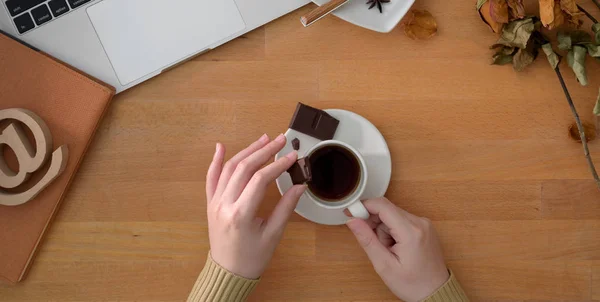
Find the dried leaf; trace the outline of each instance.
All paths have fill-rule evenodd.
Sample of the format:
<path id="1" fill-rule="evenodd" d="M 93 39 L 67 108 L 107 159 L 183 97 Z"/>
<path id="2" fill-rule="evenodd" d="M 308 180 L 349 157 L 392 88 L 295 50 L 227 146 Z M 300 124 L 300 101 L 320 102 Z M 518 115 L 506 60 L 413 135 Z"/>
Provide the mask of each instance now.
<path id="1" fill-rule="evenodd" d="M 531 35 L 535 28 L 535 26 L 532 18 L 524 18 L 526 19 L 516 20 L 512 21 L 506 25 L 503 29 L 500 37 L 496 44 L 499 44 L 512 47 L 516 47 L 524 49 L 527 45 L 528 40 L 530 39 Z"/>
<path id="2" fill-rule="evenodd" d="M 596 23 L 592 25 L 592 31 L 594 32 L 594 36 L 596 44 L 600 44 L 600 24 L 598 23 Z"/>
<path id="3" fill-rule="evenodd" d="M 554 21 L 554 10 L 555 0 L 539 0 L 540 17 L 541 19 L 542 24 L 547 27 Z"/>
<path id="4" fill-rule="evenodd" d="M 508 7 L 506 0 L 489 0 L 490 6 L 490 14 L 493 20 L 498 23 L 507 23 L 509 22 L 509 18 Z"/>
<path id="5" fill-rule="evenodd" d="M 506 46 L 499 44 L 495 44 L 491 46 L 490 49 L 494 49 L 496 50 L 496 54 L 513 55 L 515 54 L 518 49 L 519 48 Z"/>
<path id="6" fill-rule="evenodd" d="M 500 23 L 497 22 L 492 19 L 490 12 L 490 2 L 486 0 L 481 3 L 480 5 L 481 0 L 477 2 L 478 11 L 482 20 L 491 28 L 493 32 L 498 33 L 500 33 L 504 24 Z"/>
<path id="7" fill-rule="evenodd" d="M 517 51 L 519 49 L 514 47 L 509 47 L 497 44 L 496 45 L 492 45 L 491 49 L 497 49 L 496 53 L 493 55 L 492 59 L 492 64 L 495 65 L 503 65 L 508 64 L 513 62 L 513 57 Z"/>
<path id="8" fill-rule="evenodd" d="M 574 30 L 570 32 L 569 33 L 573 45 L 577 44 L 581 45 L 582 44 L 591 43 L 592 39 L 591 35 L 587 32 L 582 30 Z"/>
<path id="9" fill-rule="evenodd" d="M 412 10 L 411 12 L 412 14 L 409 20 L 406 24 L 404 30 L 406 35 L 413 40 L 420 39 L 422 40 L 431 38 L 433 36 L 437 33 L 437 23 L 431 13 L 425 10 Z"/>
<path id="10" fill-rule="evenodd" d="M 578 45 L 574 45 L 572 51 L 573 55 L 572 63 L 570 65 L 574 72 L 576 76 L 578 81 L 581 85 L 586 86 L 588 82 L 587 79 L 585 65 L 585 59 L 587 54 L 587 50 L 585 47 Z"/>
<path id="11" fill-rule="evenodd" d="M 492 65 L 504 65 L 509 64 L 513 62 L 513 57 L 512 55 L 496 54 L 493 56 Z"/>
<path id="12" fill-rule="evenodd" d="M 599 94 L 597 98 L 597 101 L 593 110 L 593 112 L 596 116 L 600 116 L 600 91 Z"/>
<path id="13" fill-rule="evenodd" d="M 556 68 L 560 62 L 560 57 L 553 51 L 552 46 L 550 43 L 546 43 L 542 45 L 542 49 L 546 55 L 547 59 L 553 69 L 557 69 Z"/>
<path id="14" fill-rule="evenodd" d="M 510 10 L 510 15 L 511 15 L 513 19 L 520 19 L 525 17 L 525 9 L 523 4 L 523 0 L 507 0 L 507 4 Z"/>
<path id="15" fill-rule="evenodd" d="M 570 50 L 567 54 L 567 63 L 570 68 L 572 68 L 574 63 L 574 54 L 573 50 Z"/>
<path id="16" fill-rule="evenodd" d="M 590 43 L 590 44 L 585 45 L 587 49 L 588 53 L 591 57 L 598 58 L 596 59 L 600 58 L 600 48 L 596 45 Z"/>
<path id="17" fill-rule="evenodd" d="M 546 43 L 543 36 L 538 32 L 533 32 L 528 42 L 525 49 L 521 49 L 514 55 L 513 60 L 513 68 L 517 71 L 522 71 L 536 59 L 540 48 L 543 43 Z"/>
<path id="18" fill-rule="evenodd" d="M 521 71 L 523 70 L 535 60 L 537 53 L 532 53 L 527 50 L 527 49 L 519 49 L 513 58 L 513 68 L 517 71 Z"/>
<path id="19" fill-rule="evenodd" d="M 559 31 L 557 34 L 558 48 L 561 50 L 567 50 L 571 49 L 572 45 L 571 38 L 568 34 L 562 31 Z"/>
<path id="20" fill-rule="evenodd" d="M 563 31 L 559 31 L 557 35 L 557 39 L 559 43 L 558 48 L 562 50 L 567 50 L 571 49 L 575 45 L 583 45 L 590 44 L 592 39 L 589 33 L 581 30 L 575 30 L 567 32 Z"/>

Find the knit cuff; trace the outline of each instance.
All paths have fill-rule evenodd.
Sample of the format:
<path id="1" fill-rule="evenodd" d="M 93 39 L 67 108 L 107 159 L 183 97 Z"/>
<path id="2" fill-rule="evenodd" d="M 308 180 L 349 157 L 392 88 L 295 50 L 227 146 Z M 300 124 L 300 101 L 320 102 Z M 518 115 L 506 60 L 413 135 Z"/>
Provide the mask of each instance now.
<path id="1" fill-rule="evenodd" d="M 422 302 L 443 302 L 447 301 L 458 302 L 468 302 L 469 300 L 456 278 L 451 270 L 449 270 L 450 276 L 444 285 L 443 285 L 431 295 Z"/>
<path id="2" fill-rule="evenodd" d="M 197 280 L 188 298 L 187 302 L 222 301 L 234 302 L 241 301 L 245 301 L 258 284 L 259 280 L 251 280 L 236 275 L 223 268 L 213 261 L 209 253 L 205 266 Z"/>

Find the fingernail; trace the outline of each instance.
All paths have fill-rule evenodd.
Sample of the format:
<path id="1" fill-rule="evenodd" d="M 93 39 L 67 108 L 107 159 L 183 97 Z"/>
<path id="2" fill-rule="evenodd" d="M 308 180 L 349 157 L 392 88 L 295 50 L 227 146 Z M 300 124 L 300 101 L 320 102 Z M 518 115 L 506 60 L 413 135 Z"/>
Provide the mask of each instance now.
<path id="1" fill-rule="evenodd" d="M 293 161 L 296 161 L 297 159 L 297 152 L 295 151 L 293 151 L 289 153 L 285 156 L 289 159 Z"/>
<path id="2" fill-rule="evenodd" d="M 276 139 L 277 142 L 284 142 L 285 140 L 285 136 L 282 134 L 280 134 Z"/>
<path id="3" fill-rule="evenodd" d="M 215 149 L 215 153 L 213 157 L 216 157 L 220 149 L 220 143 L 216 143 Z"/>
<path id="4" fill-rule="evenodd" d="M 268 139 L 269 139 L 267 134 L 263 134 L 259 139 L 259 141 L 263 142 L 263 143 L 268 141 Z"/>
<path id="5" fill-rule="evenodd" d="M 346 222 L 347 227 L 351 230 L 354 230 L 355 229 L 355 225 L 354 225 L 353 221 L 357 219 L 355 218 L 349 218 Z"/>
<path id="6" fill-rule="evenodd" d="M 303 194 L 306 190 L 307 189 L 307 185 L 305 184 L 304 184 L 299 187 L 301 188 L 298 188 L 298 195 L 299 195 Z"/>

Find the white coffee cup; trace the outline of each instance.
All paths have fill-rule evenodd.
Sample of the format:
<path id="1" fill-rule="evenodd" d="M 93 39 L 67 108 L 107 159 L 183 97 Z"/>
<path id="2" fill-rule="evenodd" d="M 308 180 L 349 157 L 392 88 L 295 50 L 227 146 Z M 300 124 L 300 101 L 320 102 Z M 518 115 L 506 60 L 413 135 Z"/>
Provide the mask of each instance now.
<path id="1" fill-rule="evenodd" d="M 360 170 L 358 184 L 351 193 L 340 199 L 335 201 L 325 200 L 316 195 L 311 191 L 310 186 L 305 192 L 312 201 L 319 206 L 328 209 L 335 209 L 342 210 L 347 209 L 355 217 L 365 219 L 369 218 L 370 214 L 362 203 L 360 199 L 364 192 L 366 187 L 368 176 L 366 163 L 360 152 L 351 146 L 343 142 L 335 140 L 327 140 L 318 143 L 308 150 L 306 154 L 308 157 L 316 151 L 328 146 L 338 146 L 343 148 L 350 152 L 358 161 Z"/>

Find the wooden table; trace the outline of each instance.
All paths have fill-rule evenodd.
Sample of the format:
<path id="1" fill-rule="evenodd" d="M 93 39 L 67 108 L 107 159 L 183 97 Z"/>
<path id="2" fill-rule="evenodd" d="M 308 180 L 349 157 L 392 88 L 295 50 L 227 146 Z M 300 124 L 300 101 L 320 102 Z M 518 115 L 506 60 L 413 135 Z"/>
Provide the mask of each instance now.
<path id="1" fill-rule="evenodd" d="M 273 136 L 285 130 L 298 101 L 324 108 L 341 108 L 357 112 L 372 121 L 386 137 L 393 157 L 393 178 L 387 196 L 399 206 L 433 220 L 441 238 L 448 263 L 474 301 L 562 300 L 575 301 L 600 301 L 600 191 L 594 186 L 580 146 L 567 137 L 567 127 L 574 121 L 556 78 L 543 57 L 521 74 L 508 67 L 490 66 L 490 45 L 496 40 L 474 11 L 474 1 L 419 1 L 415 7 L 430 10 L 439 22 L 439 35 L 428 41 L 409 41 L 400 27 L 385 35 L 358 28 L 331 16 L 306 29 L 301 26 L 298 17 L 313 8 L 312 4 L 254 31 L 230 43 L 116 97 L 26 281 L 13 287 L 0 285 L 0 301 L 74 301 L 91 300 L 184 301 L 204 263 L 208 247 L 204 189 L 205 173 L 218 140 L 233 153 L 266 132 Z M 345 226 L 320 226 L 294 216 L 267 272 L 251 300 L 257 301 L 367 301 L 394 300 Z M 588 61 L 590 86 L 581 88 L 566 65 L 562 70 L 583 120 L 593 122 L 592 109 L 600 84 L 600 64 Z M 266 215 L 278 199 L 278 191 L 272 185 L 262 213 Z M 600 166 L 600 141 L 590 144 L 594 158 Z M 582 4 L 594 12 L 593 4 L 587 1 Z"/>

